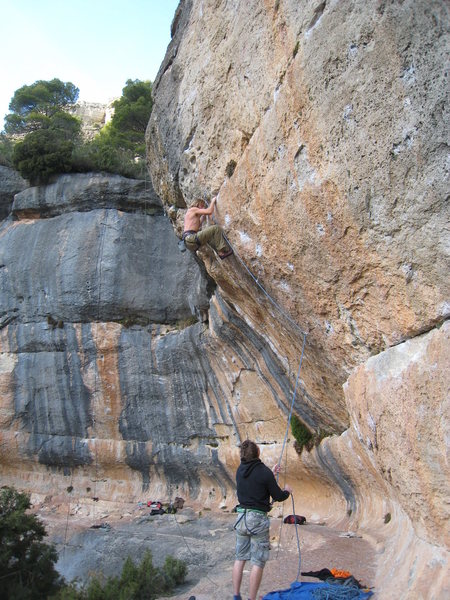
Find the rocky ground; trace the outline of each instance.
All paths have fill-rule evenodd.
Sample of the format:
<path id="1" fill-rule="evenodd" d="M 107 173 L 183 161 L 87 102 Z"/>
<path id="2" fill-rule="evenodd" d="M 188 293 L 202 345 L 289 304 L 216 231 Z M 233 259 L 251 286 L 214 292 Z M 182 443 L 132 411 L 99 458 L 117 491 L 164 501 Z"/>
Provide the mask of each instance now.
<path id="1" fill-rule="evenodd" d="M 58 511 L 40 514 L 46 526 L 50 539 L 56 543 L 59 554 L 58 570 L 69 580 L 85 581 L 92 574 L 102 572 L 106 575 L 119 574 L 124 559 L 129 555 L 136 560 L 143 556 L 146 549 L 150 549 L 156 565 L 162 564 L 167 553 L 188 563 L 188 577 L 184 585 L 176 590 L 170 600 L 186 600 L 192 596 L 199 600 L 220 600 L 232 597 L 231 572 L 234 556 L 234 536 L 233 527 L 235 516 L 230 512 L 214 513 L 185 508 L 174 515 L 150 516 L 148 508 L 133 508 L 122 515 L 99 513 L 93 516 L 64 515 Z M 333 567 L 350 571 L 358 580 L 368 586 L 374 586 L 376 551 L 370 542 L 348 531 L 340 531 L 321 524 L 308 523 L 297 527 L 300 546 L 301 572 Z M 264 594 L 274 590 L 287 588 L 296 579 L 299 566 L 299 558 L 295 526 L 282 524 L 282 518 L 273 518 L 271 526 L 271 557 L 266 566 L 260 593 Z M 248 571 L 245 571 L 242 591 L 244 599 L 248 590 Z M 315 580 L 303 576 L 303 580 Z"/>

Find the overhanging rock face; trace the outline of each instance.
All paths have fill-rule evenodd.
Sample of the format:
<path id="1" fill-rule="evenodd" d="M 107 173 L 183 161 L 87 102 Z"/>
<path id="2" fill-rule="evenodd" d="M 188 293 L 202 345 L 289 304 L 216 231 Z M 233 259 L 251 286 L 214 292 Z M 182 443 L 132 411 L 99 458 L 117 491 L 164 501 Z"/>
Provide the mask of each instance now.
<path id="1" fill-rule="evenodd" d="M 309 332 L 309 352 L 303 376 L 310 393 L 326 405 L 332 388 L 335 406 L 343 401 L 341 386 L 355 366 L 387 347 L 433 327 L 448 316 L 448 284 L 445 248 L 440 238 L 449 211 L 446 199 L 446 84 L 442 66 L 446 48 L 447 11 L 445 2 L 405 2 L 393 5 L 359 2 L 277 2 L 271 7 L 252 1 L 237 5 L 190 1 L 181 2 L 176 31 L 154 86 L 155 106 L 148 128 L 149 167 L 155 187 L 164 202 L 183 207 L 197 197 L 219 193 L 218 218 L 238 253 L 276 300 Z M 252 299 L 238 303 L 249 314 Z M 235 279 L 232 267 L 224 278 Z M 299 353 L 299 342 L 294 340 L 295 356 Z"/>
<path id="2" fill-rule="evenodd" d="M 316 500 L 319 483 L 339 490 L 354 524 L 381 531 L 386 556 L 405 555 L 405 564 L 396 581 L 386 567 L 379 569 L 380 597 L 426 597 L 425 584 L 432 577 L 435 597 L 445 596 L 442 574 L 447 554 L 441 533 L 445 506 L 430 499 L 444 494 L 439 473 L 446 442 L 439 435 L 437 455 L 429 456 L 403 421 L 408 413 L 425 416 L 427 430 L 440 429 L 448 392 L 443 385 L 446 336 L 439 329 L 449 315 L 448 252 L 448 111 L 445 63 L 448 52 L 448 5 L 443 1 L 390 3 L 297 1 L 228 3 L 182 0 L 173 23 L 173 38 L 154 85 L 155 104 L 147 131 L 149 167 L 156 190 L 163 202 L 174 207 L 170 214 L 176 231 L 180 233 L 185 209 L 198 197 L 218 195 L 218 218 L 239 257 L 220 264 L 208 249 L 200 253 L 221 297 L 257 335 L 267 343 L 292 381 L 304 339 L 285 314 L 308 333 L 297 412 L 310 427 L 343 434 L 326 440 L 309 454 L 303 454 L 295 476 L 302 500 L 326 512 L 325 502 Z M 406 359 L 401 381 L 372 387 L 371 369 L 377 360 L 389 370 L 408 343 L 426 333 L 439 346 L 434 363 L 423 351 L 427 385 L 416 382 L 414 355 Z M 276 303 L 270 302 L 259 291 L 240 261 L 246 265 Z M 247 430 L 258 438 L 258 417 L 249 410 Z M 329 494 L 331 514 L 343 514 L 337 495 Z M 391 411 L 385 393 L 397 395 L 398 411 Z M 251 407 L 252 395 L 250 386 L 239 400 Z M 416 566 L 419 554 L 431 557 L 427 565 Z M 413 483 L 405 485 L 411 468 L 418 470 Z M 414 465 L 400 458 L 414 452 Z M 405 551 L 417 542 L 420 554 Z M 432 409 L 423 398 L 433 393 Z M 413 518 L 420 504 L 421 523 Z"/>

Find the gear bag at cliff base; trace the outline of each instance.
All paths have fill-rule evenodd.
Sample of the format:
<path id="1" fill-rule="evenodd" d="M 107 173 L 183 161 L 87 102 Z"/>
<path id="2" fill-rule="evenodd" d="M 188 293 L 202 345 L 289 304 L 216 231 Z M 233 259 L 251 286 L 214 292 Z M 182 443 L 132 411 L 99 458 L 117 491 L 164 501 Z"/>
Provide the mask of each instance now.
<path id="1" fill-rule="evenodd" d="M 296 515 L 289 515 L 287 516 L 286 516 L 283 522 L 286 524 L 298 524 L 302 525 L 302 524 L 306 523 L 306 519 L 304 516 Z"/>
<path id="2" fill-rule="evenodd" d="M 148 500 L 147 505 L 151 510 L 150 509 L 150 514 L 151 516 L 164 514 L 166 512 L 165 511 L 162 507 L 162 503 L 158 501 L 149 501 Z"/>

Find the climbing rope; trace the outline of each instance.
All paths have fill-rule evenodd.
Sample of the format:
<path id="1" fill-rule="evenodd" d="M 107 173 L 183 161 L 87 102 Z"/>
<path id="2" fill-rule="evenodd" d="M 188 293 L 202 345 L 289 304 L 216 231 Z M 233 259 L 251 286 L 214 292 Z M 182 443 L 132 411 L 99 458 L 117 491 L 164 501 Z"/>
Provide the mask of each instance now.
<path id="1" fill-rule="evenodd" d="M 301 354 L 292 400 L 287 422 L 287 425 L 278 464 L 281 465 L 281 463 L 287 440 L 291 420 L 298 386 L 303 359 L 306 340 L 306 334 L 304 334 L 303 339 Z M 298 553 L 298 558 L 299 556 L 297 575 L 295 581 L 299 581 L 301 572 L 301 553 L 297 521 L 294 522 Z M 291 492 L 292 509 L 292 513 L 295 517 L 296 514 L 293 494 Z M 281 534 L 283 523 L 283 519 L 282 519 L 279 537 L 281 544 Z M 286 469 L 287 467 L 287 452 L 286 454 Z M 277 483 L 279 475 L 277 472 Z"/>
<path id="2" fill-rule="evenodd" d="M 300 327 L 272 297 L 265 289 L 259 281 L 254 275 L 233 247 L 227 236 L 223 233 L 224 238 L 232 249 L 236 257 L 241 264 L 259 288 L 269 300 L 279 311 L 302 335 L 302 346 L 301 353 L 297 375 L 287 423 L 287 426 L 282 446 L 280 457 L 278 464 L 281 464 L 282 458 L 286 443 L 296 397 L 297 391 L 303 359 L 306 342 L 307 333 L 302 329 Z M 206 199 L 204 203 L 208 204 Z"/>
<path id="3" fill-rule="evenodd" d="M 317 589 L 312 591 L 313 600 L 346 600 L 357 599 L 361 597 L 361 591 L 357 585 L 353 583 L 341 583 L 325 582 L 322 586 Z"/>
<path id="4" fill-rule="evenodd" d="M 302 346 L 300 360 L 291 403 L 288 416 L 286 430 L 282 446 L 280 457 L 278 464 L 281 464 L 282 459 L 286 444 L 291 420 L 296 397 L 305 348 L 307 334 L 281 306 L 278 302 L 274 300 L 248 267 L 240 256 L 236 251 L 228 238 L 222 230 L 223 236 L 227 243 L 233 250 L 235 256 L 247 273 L 270 302 L 280 313 L 302 336 Z M 296 582 L 299 580 L 301 572 L 301 556 L 300 543 L 297 526 L 295 522 L 295 528 L 298 554 L 299 558 L 296 578 Z M 174 518 L 184 542 L 190 552 L 190 548 L 185 539 L 174 514 Z M 291 493 L 292 509 L 295 516 L 295 505 L 293 496 Z M 209 206 L 206 192 L 203 199 L 206 206 Z M 218 223 L 212 214 L 211 218 L 214 223 Z M 282 518 L 280 529 L 280 543 L 281 541 L 281 529 L 283 522 Z M 214 582 L 207 577 L 213 585 Z M 287 453 L 286 455 L 286 466 L 287 464 Z M 278 473 L 277 475 L 277 483 L 278 481 Z"/>
<path id="5" fill-rule="evenodd" d="M 306 334 L 303 338 L 302 350 L 297 374 L 296 381 L 287 422 L 286 430 L 278 463 L 281 466 L 282 459 L 286 444 L 291 420 L 294 406 L 301 369 L 304 353 L 306 338 Z M 299 558 L 297 575 L 295 581 L 299 581 L 301 570 L 301 554 L 297 522 L 294 523 L 297 543 L 298 553 Z M 279 548 L 281 543 L 281 534 L 284 520 L 282 518 L 280 526 L 279 537 Z M 295 517 L 295 507 L 293 494 L 291 494 L 292 506 L 292 513 Z M 287 468 L 287 461 L 288 457 L 286 452 L 285 473 Z M 279 477 L 279 473 L 277 473 L 276 479 L 278 484 Z"/>
<path id="6" fill-rule="evenodd" d="M 172 513 L 172 515 L 178 528 L 181 537 L 188 551 L 191 556 L 194 556 L 194 553 L 191 548 L 187 542 L 183 533 L 180 525 L 176 517 L 175 513 Z M 213 581 L 205 571 L 205 576 L 209 581 L 209 582 L 213 584 L 215 589 L 217 589 L 217 582 Z"/>
<path id="7" fill-rule="evenodd" d="M 290 323 L 299 331 L 302 337 L 302 347 L 298 370 L 293 395 L 288 418 L 286 431 L 278 464 L 281 464 L 282 458 L 286 443 L 296 397 L 302 364 L 303 360 L 307 334 L 278 303 L 272 297 L 265 289 L 259 281 L 254 275 L 237 252 L 226 235 L 222 230 L 223 237 L 233 251 L 238 260 L 259 288 L 269 300 L 278 310 L 284 317 Z M 205 192 L 204 197 L 204 201 L 207 206 L 209 206 Z M 211 217 L 216 224 L 216 221 L 212 214 Z"/>
<path id="8" fill-rule="evenodd" d="M 295 385 L 293 394 L 289 413 L 288 417 L 286 430 L 282 446 L 280 457 L 278 464 L 281 464 L 282 458 L 286 443 L 293 412 L 297 391 L 304 354 L 305 347 L 306 341 L 306 334 L 304 334 L 303 338 L 301 354 L 299 364 Z"/>
<path id="9" fill-rule="evenodd" d="M 247 266 L 240 256 L 236 251 L 230 242 L 227 236 L 223 233 L 224 238 L 232 249 L 236 257 L 240 263 L 251 277 L 258 287 L 272 304 L 295 329 L 299 331 L 301 335 L 306 337 L 307 333 L 299 327 L 299 326 L 294 320 L 280 305 L 277 301 L 273 299 L 271 295 L 267 292 L 263 286 Z"/>
<path id="10" fill-rule="evenodd" d="M 236 251 L 228 238 L 222 230 L 223 236 L 226 241 L 234 253 L 240 263 L 266 297 L 277 309 L 283 316 L 302 336 L 302 346 L 300 359 L 292 399 L 288 416 L 286 429 L 278 464 L 281 465 L 289 432 L 290 424 L 294 408 L 303 360 L 307 334 L 277 302 L 270 295 L 251 271 L 240 256 Z M 298 555 L 299 556 L 297 573 L 295 581 L 298 582 L 301 574 L 301 553 L 299 536 L 298 531 L 298 524 L 294 523 L 295 527 Z M 295 515 L 295 506 L 293 494 L 291 494 L 292 508 L 292 514 Z M 281 533 L 283 522 L 283 518 L 280 526 L 279 543 L 279 547 L 281 542 Z M 279 473 L 277 473 L 276 479 L 278 484 Z M 205 196 L 205 204 L 208 205 L 208 203 Z M 286 467 L 287 465 L 287 452 L 286 454 Z M 216 222 L 213 216 L 211 217 Z"/>
<path id="11" fill-rule="evenodd" d="M 298 525 L 296 521 L 294 524 L 295 528 L 297 547 L 299 559 L 298 562 L 298 568 L 296 577 L 295 581 L 299 581 L 301 574 L 301 553 L 299 536 L 298 531 Z M 292 506 L 292 513 L 295 517 L 296 513 L 295 510 L 295 506 L 293 494 L 291 494 Z"/>

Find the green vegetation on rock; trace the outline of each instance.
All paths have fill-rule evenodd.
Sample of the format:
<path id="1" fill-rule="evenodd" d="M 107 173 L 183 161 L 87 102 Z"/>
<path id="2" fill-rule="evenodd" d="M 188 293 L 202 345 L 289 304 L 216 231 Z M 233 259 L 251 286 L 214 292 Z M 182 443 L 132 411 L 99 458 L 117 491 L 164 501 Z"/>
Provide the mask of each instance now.
<path id="1" fill-rule="evenodd" d="M 113 103 L 114 113 L 111 120 L 92 141 L 85 141 L 80 134 L 82 121 L 69 113 L 78 99 L 79 89 L 71 83 L 54 79 L 50 81 L 40 80 L 31 85 L 24 85 L 15 92 L 9 106 L 11 112 L 5 118 L 5 131 L 0 138 L 0 164 L 14 167 L 32 184 L 43 184 L 48 182 L 53 175 L 71 172 L 105 171 L 133 178 L 144 178 L 146 174 L 145 155 L 145 131 L 152 108 L 152 86 L 150 81 L 127 80 L 121 97 Z"/>
<path id="2" fill-rule="evenodd" d="M 312 433 L 296 415 L 292 415 L 291 420 L 291 431 L 294 436 L 298 446 L 298 450 L 301 451 L 305 445 L 307 449 L 313 437 Z"/>
<path id="3" fill-rule="evenodd" d="M 106 578 L 98 577 L 93 577 L 85 588 L 78 588 L 75 583 L 66 586 L 59 591 L 57 595 L 53 596 L 53 600 L 155 600 L 163 595 L 171 594 L 175 586 L 184 582 L 187 572 L 186 563 L 167 555 L 163 568 L 154 567 L 151 551 L 147 550 L 144 554 L 141 564 L 137 565 L 128 557 L 124 563 L 120 577 L 114 576 Z"/>
<path id="4" fill-rule="evenodd" d="M 321 429 L 315 432 L 311 432 L 307 426 L 294 414 L 291 416 L 291 430 L 295 440 L 294 445 L 299 455 L 305 447 L 309 452 L 314 446 L 318 446 L 323 439 L 332 435 L 331 432 Z"/>
<path id="5" fill-rule="evenodd" d="M 46 534 L 45 527 L 35 515 L 27 512 L 30 507 L 30 501 L 28 495 L 19 492 L 12 488 L 4 487 L 0 491 L 0 576 L 2 588 L 2 597 L 20 600 L 43 600 L 58 590 L 63 582 L 55 568 L 57 553 L 54 547 L 42 541 Z"/>
<path id="6" fill-rule="evenodd" d="M 82 172 L 91 171 L 103 171 L 120 174 L 127 177 L 136 178 L 144 178 L 146 173 L 145 156 L 145 132 L 152 108 L 152 87 L 150 81 L 128 80 L 122 91 L 122 97 L 113 103 L 114 113 L 111 120 L 92 141 L 85 143 L 80 143 L 73 153 L 73 170 Z"/>

